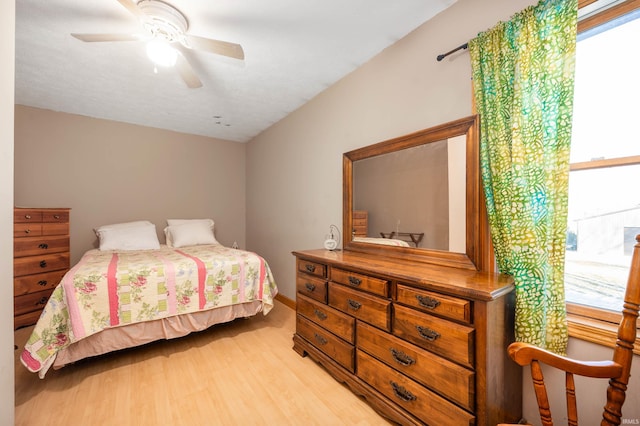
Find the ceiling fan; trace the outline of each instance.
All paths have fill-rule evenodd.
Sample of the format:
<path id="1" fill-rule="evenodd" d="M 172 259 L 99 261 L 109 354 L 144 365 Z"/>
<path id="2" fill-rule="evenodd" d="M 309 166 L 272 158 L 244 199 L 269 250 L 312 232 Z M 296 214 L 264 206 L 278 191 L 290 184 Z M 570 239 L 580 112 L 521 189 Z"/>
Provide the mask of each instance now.
<path id="1" fill-rule="evenodd" d="M 132 0 L 116 0 L 122 5 L 140 21 L 145 32 L 141 34 L 83 34 L 71 33 L 73 37 L 85 42 L 147 41 L 147 53 L 149 57 L 156 65 L 165 66 L 176 66 L 181 77 L 189 88 L 196 88 L 201 87 L 202 83 L 183 53 L 185 49 L 200 50 L 242 60 L 244 59 L 244 52 L 241 45 L 233 43 L 196 36 L 187 33 L 189 25 L 184 15 L 177 9 L 164 1 L 156 0 L 142 0 L 135 4 Z"/>

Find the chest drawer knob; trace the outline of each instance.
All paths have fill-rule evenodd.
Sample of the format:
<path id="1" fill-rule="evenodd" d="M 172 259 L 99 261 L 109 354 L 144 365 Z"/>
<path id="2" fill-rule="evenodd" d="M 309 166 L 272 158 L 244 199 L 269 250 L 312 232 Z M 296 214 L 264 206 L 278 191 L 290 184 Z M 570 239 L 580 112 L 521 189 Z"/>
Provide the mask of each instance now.
<path id="1" fill-rule="evenodd" d="M 306 270 L 311 273 L 315 272 L 316 266 L 312 264 L 306 264 L 305 267 Z"/>
<path id="2" fill-rule="evenodd" d="M 327 344 L 327 340 L 322 336 L 316 333 L 314 333 L 314 337 L 317 342 L 321 345 L 325 345 Z"/>
<path id="3" fill-rule="evenodd" d="M 394 360 L 400 364 L 404 366 L 409 366 L 414 364 L 415 360 L 403 352 L 395 349 L 396 348 L 390 348 L 390 351 Z"/>
<path id="4" fill-rule="evenodd" d="M 347 301 L 350 308 L 357 311 L 362 305 L 361 303 L 351 299 L 348 299 Z"/>
<path id="5" fill-rule="evenodd" d="M 361 283 L 362 282 L 361 279 L 358 278 L 353 276 L 349 276 L 348 279 L 349 283 L 354 286 L 359 286 Z"/>
<path id="6" fill-rule="evenodd" d="M 37 285 L 44 286 L 42 287 L 47 286 L 48 283 L 47 280 L 39 280 Z"/>
<path id="7" fill-rule="evenodd" d="M 390 383 L 393 389 L 394 394 L 400 399 L 406 402 L 413 401 L 417 399 L 418 398 L 414 395 L 412 393 L 402 386 L 392 381 Z"/>
<path id="8" fill-rule="evenodd" d="M 429 341 L 434 341 L 441 336 L 440 335 L 440 334 L 434 330 L 418 325 L 417 324 L 416 328 L 420 336 Z"/>
<path id="9" fill-rule="evenodd" d="M 27 234 L 31 233 L 31 230 L 30 229 L 26 229 L 23 231 Z"/>
<path id="10" fill-rule="evenodd" d="M 32 216 L 27 214 L 26 216 L 25 214 L 25 219 L 29 220 L 30 218 L 31 220 Z"/>
<path id="11" fill-rule="evenodd" d="M 39 248 L 44 249 L 48 249 L 48 244 L 44 243 L 42 243 L 38 245 Z"/>
<path id="12" fill-rule="evenodd" d="M 308 291 L 313 292 L 315 290 L 316 286 L 314 284 L 307 282 L 306 284 L 305 282 L 305 287 Z"/>
<path id="13" fill-rule="evenodd" d="M 437 299 L 422 295 L 415 295 L 416 299 L 417 299 L 420 306 L 430 309 L 434 309 L 440 305 L 440 301 L 437 300 Z"/>
<path id="14" fill-rule="evenodd" d="M 45 305 L 47 302 L 48 298 L 46 297 L 42 297 L 42 298 L 37 301 L 39 302 L 36 302 L 36 306 L 41 305 Z"/>
<path id="15" fill-rule="evenodd" d="M 39 266 L 42 268 L 46 268 L 47 266 L 47 262 L 45 260 L 41 260 L 43 261 L 40 261 Z"/>
<path id="16" fill-rule="evenodd" d="M 314 313 L 320 320 L 326 320 L 327 318 L 327 314 L 315 308 Z"/>
<path id="17" fill-rule="evenodd" d="M 55 220 L 56 218 L 56 220 L 60 219 L 60 215 L 57 215 L 57 214 L 53 216 Z"/>

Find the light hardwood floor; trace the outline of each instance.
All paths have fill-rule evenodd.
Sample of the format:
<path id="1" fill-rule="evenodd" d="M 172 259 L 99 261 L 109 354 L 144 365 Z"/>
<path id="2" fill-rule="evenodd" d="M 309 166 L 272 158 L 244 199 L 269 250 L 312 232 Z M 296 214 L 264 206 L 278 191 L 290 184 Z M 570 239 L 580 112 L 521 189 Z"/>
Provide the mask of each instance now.
<path id="1" fill-rule="evenodd" d="M 49 371 L 43 380 L 23 367 L 18 360 L 18 355 L 32 328 L 28 327 L 15 332 L 15 343 L 21 348 L 16 351 L 16 402 L 15 413 L 16 425 L 190 425 L 389 425 L 363 401 L 331 377 L 318 365 L 308 358 L 302 358 L 292 350 L 292 338 L 295 328 L 295 311 L 276 300 L 276 306 L 268 315 L 238 320 L 178 339 L 157 342 L 141 347 L 82 361 L 62 369 Z"/>

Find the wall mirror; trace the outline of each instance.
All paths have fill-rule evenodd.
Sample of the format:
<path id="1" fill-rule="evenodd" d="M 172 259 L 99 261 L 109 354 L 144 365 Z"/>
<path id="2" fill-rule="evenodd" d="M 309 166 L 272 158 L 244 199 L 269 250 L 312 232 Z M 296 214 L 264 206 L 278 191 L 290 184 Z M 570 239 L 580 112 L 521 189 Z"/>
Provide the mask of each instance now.
<path id="1" fill-rule="evenodd" d="M 343 155 L 343 209 L 344 249 L 469 269 L 486 270 L 491 268 L 492 260 L 485 209 L 480 183 L 478 127 L 477 116 L 471 116 L 348 152 Z"/>

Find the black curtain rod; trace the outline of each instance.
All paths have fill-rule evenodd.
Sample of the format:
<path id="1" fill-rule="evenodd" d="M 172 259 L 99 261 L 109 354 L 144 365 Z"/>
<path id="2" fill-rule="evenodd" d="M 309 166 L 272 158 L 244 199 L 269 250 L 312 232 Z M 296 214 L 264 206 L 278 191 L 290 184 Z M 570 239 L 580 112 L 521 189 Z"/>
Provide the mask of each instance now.
<path id="1" fill-rule="evenodd" d="M 459 50 L 468 48 L 468 43 L 464 43 L 464 44 L 446 53 L 438 55 L 437 57 L 437 61 L 441 61 L 446 57 Z"/>

